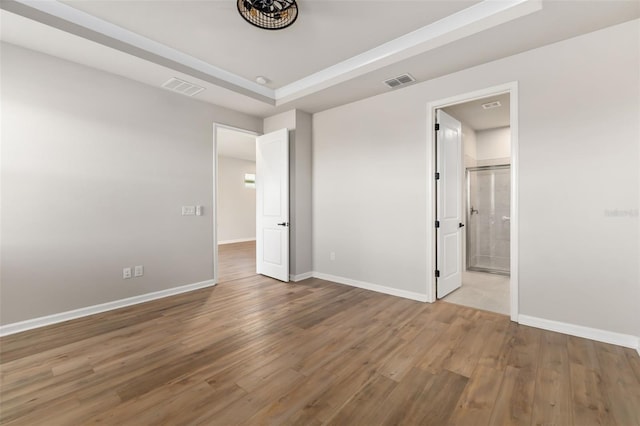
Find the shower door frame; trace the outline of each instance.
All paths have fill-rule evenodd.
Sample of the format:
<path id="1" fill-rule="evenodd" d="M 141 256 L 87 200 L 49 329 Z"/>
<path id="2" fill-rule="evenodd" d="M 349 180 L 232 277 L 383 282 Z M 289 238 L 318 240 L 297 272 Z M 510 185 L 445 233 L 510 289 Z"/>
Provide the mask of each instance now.
<path id="1" fill-rule="evenodd" d="M 465 266 L 467 271 L 481 272 L 507 276 L 510 276 L 510 272 L 496 270 L 482 267 L 470 266 L 470 254 L 471 222 L 470 199 L 471 195 L 470 186 L 470 177 L 469 172 L 478 171 L 498 170 L 511 169 L 511 164 L 499 164 L 497 165 L 493 165 L 469 167 L 465 168 L 466 202 L 466 220 L 467 228 L 465 242 Z M 509 224 L 509 225 L 511 229 L 511 224 Z M 511 179 L 509 183 L 511 184 Z"/>

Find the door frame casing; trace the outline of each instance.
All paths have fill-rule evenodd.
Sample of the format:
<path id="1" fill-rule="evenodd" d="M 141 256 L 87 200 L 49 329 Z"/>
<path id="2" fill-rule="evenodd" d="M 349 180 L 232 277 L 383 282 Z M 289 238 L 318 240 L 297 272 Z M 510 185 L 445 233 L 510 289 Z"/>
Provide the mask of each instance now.
<path id="1" fill-rule="evenodd" d="M 436 116 L 436 110 L 450 106 L 492 96 L 510 93 L 511 168 L 511 189 L 510 194 L 511 198 L 510 261 L 510 319 L 517 322 L 519 309 L 519 230 L 518 173 L 519 169 L 518 118 L 518 81 L 507 83 L 428 102 L 427 109 L 427 198 L 431 203 L 431 208 L 427 209 L 426 219 L 427 225 L 427 281 L 426 285 L 427 301 L 431 303 L 436 302 L 436 280 L 435 276 L 436 262 L 436 234 L 434 225 L 436 218 L 436 181 L 435 177 L 436 165 L 436 134 L 435 130 Z"/>
<path id="2" fill-rule="evenodd" d="M 213 281 L 216 285 L 218 282 L 218 255 L 217 228 L 218 206 L 218 148 L 217 133 L 218 129 L 222 128 L 248 134 L 258 137 L 260 133 L 254 131 L 231 126 L 215 122 L 213 124 L 213 136 L 212 140 L 213 146 L 213 170 L 212 174 L 213 184 L 213 203 L 212 214 L 213 240 L 213 254 L 212 271 Z"/>

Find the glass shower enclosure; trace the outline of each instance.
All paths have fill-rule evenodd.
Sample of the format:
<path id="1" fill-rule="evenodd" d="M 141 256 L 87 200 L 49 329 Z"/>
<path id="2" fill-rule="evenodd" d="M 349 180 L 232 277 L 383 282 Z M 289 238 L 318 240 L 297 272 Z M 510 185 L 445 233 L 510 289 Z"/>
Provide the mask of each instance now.
<path id="1" fill-rule="evenodd" d="M 467 198 L 466 202 L 467 216 L 466 251 L 467 270 L 509 275 L 510 271 L 510 165 L 505 165 L 466 168 Z"/>

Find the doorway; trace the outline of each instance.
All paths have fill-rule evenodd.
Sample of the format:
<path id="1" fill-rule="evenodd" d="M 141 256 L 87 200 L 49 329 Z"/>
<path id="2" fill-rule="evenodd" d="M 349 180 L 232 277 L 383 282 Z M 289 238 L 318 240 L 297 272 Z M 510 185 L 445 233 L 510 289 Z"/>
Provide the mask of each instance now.
<path id="1" fill-rule="evenodd" d="M 214 226 L 214 267 L 216 282 L 226 282 L 255 275 L 256 271 L 256 190 L 255 185 L 256 163 L 256 133 L 223 125 L 214 124 L 215 183 L 216 219 Z"/>
<path id="2" fill-rule="evenodd" d="M 432 260 L 435 272 L 431 288 L 432 301 L 442 298 L 446 301 L 509 315 L 513 321 L 517 320 L 518 305 L 517 244 L 517 82 L 431 103 L 429 109 L 433 132 L 430 139 L 435 160 L 432 164 L 433 170 L 432 191 L 435 209 L 431 212 L 432 241 L 434 241 Z M 442 228 L 446 220 L 453 223 L 459 220 L 458 230 Z M 460 146 L 458 150 L 450 148 L 456 144 Z M 445 123 L 443 128 L 438 119 Z M 446 237 L 450 243 L 444 243 Z"/>

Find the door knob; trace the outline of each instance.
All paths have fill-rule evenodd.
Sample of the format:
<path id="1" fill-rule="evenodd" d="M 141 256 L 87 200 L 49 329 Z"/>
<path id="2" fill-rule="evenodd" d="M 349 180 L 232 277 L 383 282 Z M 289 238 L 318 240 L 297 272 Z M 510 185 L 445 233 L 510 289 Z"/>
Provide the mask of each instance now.
<path id="1" fill-rule="evenodd" d="M 289 226 L 289 223 L 287 222 L 284 222 L 276 224 L 279 226 L 283 226 L 285 227 Z"/>
<path id="2" fill-rule="evenodd" d="M 459 223 L 459 228 L 461 228 L 465 226 L 463 223 Z"/>

